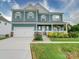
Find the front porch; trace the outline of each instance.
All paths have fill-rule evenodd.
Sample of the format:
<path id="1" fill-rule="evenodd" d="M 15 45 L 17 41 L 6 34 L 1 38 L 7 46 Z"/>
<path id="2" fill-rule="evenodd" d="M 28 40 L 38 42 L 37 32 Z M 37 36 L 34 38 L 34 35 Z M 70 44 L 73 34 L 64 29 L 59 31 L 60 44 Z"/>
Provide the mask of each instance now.
<path id="1" fill-rule="evenodd" d="M 50 32 L 66 32 L 67 34 L 67 31 L 68 33 L 67 24 L 59 24 L 47 25 L 43 25 L 39 24 L 35 26 L 37 27 L 36 28 L 35 32 L 47 32 L 45 33 Z"/>

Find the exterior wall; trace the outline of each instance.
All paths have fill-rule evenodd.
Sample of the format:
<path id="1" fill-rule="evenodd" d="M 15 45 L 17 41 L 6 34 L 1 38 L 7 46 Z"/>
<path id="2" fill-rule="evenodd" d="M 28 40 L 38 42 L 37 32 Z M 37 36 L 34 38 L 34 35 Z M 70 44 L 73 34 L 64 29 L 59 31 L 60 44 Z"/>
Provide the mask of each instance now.
<path id="1" fill-rule="evenodd" d="M 39 4 L 37 4 L 36 7 L 38 9 L 39 13 L 49 13 L 49 11 L 41 5 Z"/>
<path id="2" fill-rule="evenodd" d="M 34 27 L 34 31 L 35 30 L 35 26 L 37 25 L 33 24 L 12 24 L 12 32 L 14 29 L 14 27 Z"/>
<path id="3" fill-rule="evenodd" d="M 30 6 L 32 7 L 29 6 L 28 8 L 24 8 L 23 10 L 13 10 L 12 15 L 12 22 L 13 22 L 17 23 L 15 22 L 20 22 L 18 23 L 22 22 L 22 23 L 20 24 L 15 24 L 13 23 L 12 26 L 12 32 L 14 29 L 14 27 L 31 27 L 32 26 L 33 27 L 34 25 L 34 30 L 38 29 L 38 24 L 41 23 L 41 25 L 42 25 L 42 28 L 40 29 L 43 29 L 43 26 L 45 26 L 45 30 L 46 30 L 46 26 L 49 26 L 50 24 L 49 30 L 53 29 L 52 25 L 53 26 L 52 24 L 61 24 L 64 23 L 63 25 L 66 23 L 63 22 L 63 18 L 61 17 L 63 17 L 63 13 L 61 13 L 53 12 L 55 13 L 51 12 L 53 13 L 50 12 L 42 6 L 41 5 L 37 5 L 35 6 L 36 8 L 35 10 L 34 7 Z M 27 19 L 27 13 L 29 12 L 33 12 L 34 14 L 34 18 L 31 18 Z M 15 13 L 17 12 L 21 12 L 21 18 L 19 19 L 15 19 Z M 59 21 L 55 21 L 52 19 L 52 15 L 53 17 L 55 15 L 59 15 L 60 19 L 59 17 Z M 46 17 L 46 21 L 41 21 L 41 15 L 45 15 Z M 24 23 L 23 22 L 26 22 L 28 23 L 28 24 Z M 31 22 L 32 22 L 36 22 L 33 24 Z M 29 24 L 29 21 L 30 23 L 32 24 Z M 46 25 L 43 25 L 42 24 L 44 24 Z M 29 10 L 28 11 L 28 9 L 29 9 Z M 37 20 L 39 21 L 36 21 Z"/>
<path id="4" fill-rule="evenodd" d="M 54 22 L 54 18 L 53 20 L 52 16 L 57 15 L 59 15 L 60 18 L 58 22 L 62 22 L 63 20 L 62 16 L 64 15 L 57 13 L 53 13 L 51 14 L 50 15 L 50 22 Z"/>
<path id="5" fill-rule="evenodd" d="M 44 13 L 40 13 L 39 15 L 38 13 L 38 22 L 49 22 L 49 14 Z M 46 21 L 41 21 L 41 16 L 44 15 L 46 16 Z"/>
<path id="6" fill-rule="evenodd" d="M 38 22 L 42 22 L 41 19 L 41 15 L 45 15 L 46 17 L 46 21 L 42 21 L 45 22 L 54 22 L 54 20 L 52 18 L 53 15 L 59 15 L 60 18 L 58 22 L 62 22 L 63 20 L 62 16 L 64 16 L 60 13 L 61 14 L 57 13 L 51 13 L 53 14 L 45 13 L 39 13 L 38 11 L 36 16 L 36 11 L 29 11 L 25 11 L 25 19 L 24 16 L 24 10 L 22 11 L 13 11 L 12 20 L 12 21 L 16 21 L 14 22 L 19 21 L 23 21 L 30 22 L 28 21 L 32 22 L 36 22 L 36 18 L 38 15 Z M 27 13 L 29 12 L 33 12 L 34 14 L 34 18 L 33 19 L 31 18 L 28 19 L 27 17 Z M 17 18 L 16 20 L 15 15 L 16 12 L 21 12 L 21 18 L 19 19 Z"/>
<path id="7" fill-rule="evenodd" d="M 25 11 L 25 21 L 26 21 L 29 22 L 27 21 L 35 22 L 36 20 L 36 11 Z M 26 18 L 29 16 L 27 16 L 28 12 L 32 12 L 34 14 L 34 18 L 28 18 L 30 19 Z"/>
<path id="8" fill-rule="evenodd" d="M 11 33 L 11 24 L 7 22 L 1 21 L 0 26 L 0 35 L 12 34 Z M 5 24 L 6 23 L 8 24 Z"/>
<path id="9" fill-rule="evenodd" d="M 12 14 L 12 21 L 24 21 L 24 11 L 20 10 L 18 11 L 13 11 Z M 17 18 L 16 20 L 15 16 L 16 12 L 21 12 L 21 18 L 19 19 Z"/>

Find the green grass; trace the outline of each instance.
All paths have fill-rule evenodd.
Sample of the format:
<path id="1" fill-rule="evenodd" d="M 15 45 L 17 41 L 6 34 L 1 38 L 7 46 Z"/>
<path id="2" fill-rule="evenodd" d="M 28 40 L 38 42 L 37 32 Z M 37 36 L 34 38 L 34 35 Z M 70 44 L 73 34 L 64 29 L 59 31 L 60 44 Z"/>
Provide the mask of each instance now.
<path id="1" fill-rule="evenodd" d="M 48 38 L 52 41 L 79 41 L 79 38 Z"/>
<path id="2" fill-rule="evenodd" d="M 79 59 L 79 56 L 78 58 L 79 55 L 79 44 L 74 44 L 76 43 L 68 44 L 70 43 L 66 44 L 65 44 L 61 43 L 63 44 L 31 44 L 31 47 L 33 59 L 67 59 L 66 51 L 67 52 L 74 53 L 74 55 L 73 55 L 75 59 Z M 75 51 L 77 55 L 77 52 L 78 54 L 78 56 L 75 57 Z"/>

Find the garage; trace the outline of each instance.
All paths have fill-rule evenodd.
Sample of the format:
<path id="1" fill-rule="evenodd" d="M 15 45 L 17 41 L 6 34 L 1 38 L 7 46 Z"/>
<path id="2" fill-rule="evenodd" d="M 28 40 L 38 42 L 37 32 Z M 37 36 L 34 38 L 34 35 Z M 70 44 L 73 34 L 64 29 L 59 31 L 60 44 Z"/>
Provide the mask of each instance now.
<path id="1" fill-rule="evenodd" d="M 34 27 L 14 27 L 14 37 L 33 37 L 34 33 Z"/>

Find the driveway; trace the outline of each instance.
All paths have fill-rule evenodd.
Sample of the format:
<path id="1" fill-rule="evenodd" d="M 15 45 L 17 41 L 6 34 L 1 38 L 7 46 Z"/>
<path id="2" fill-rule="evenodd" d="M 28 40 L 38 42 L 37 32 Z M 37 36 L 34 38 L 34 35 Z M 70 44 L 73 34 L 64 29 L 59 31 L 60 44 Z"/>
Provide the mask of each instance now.
<path id="1" fill-rule="evenodd" d="M 33 38 L 7 38 L 9 39 L 1 40 L 0 43 L 0 59 L 33 59 L 31 57 L 30 44 Z"/>

